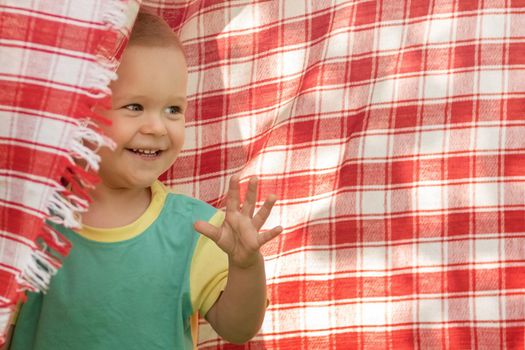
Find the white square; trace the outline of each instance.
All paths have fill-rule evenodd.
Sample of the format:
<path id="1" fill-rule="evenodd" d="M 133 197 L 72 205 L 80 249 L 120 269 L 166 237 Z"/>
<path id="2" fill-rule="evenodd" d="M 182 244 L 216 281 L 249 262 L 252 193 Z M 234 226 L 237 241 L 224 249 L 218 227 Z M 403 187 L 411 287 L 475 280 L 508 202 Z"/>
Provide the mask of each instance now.
<path id="1" fill-rule="evenodd" d="M 344 97 L 344 89 L 340 88 L 333 90 L 321 91 L 321 112 L 332 112 L 341 111 L 343 108 L 343 104 L 345 100 Z"/>
<path id="2" fill-rule="evenodd" d="M 249 82 L 252 76 L 253 68 L 253 61 L 250 61 L 242 63 L 233 64 L 228 68 L 225 67 L 223 70 L 224 81 L 229 88 L 237 87 L 245 85 Z M 228 80 L 228 72 L 230 80 Z"/>
<path id="3" fill-rule="evenodd" d="M 48 196 L 52 190 L 51 188 L 40 183 L 29 181 L 25 181 L 15 178 L 9 180 L 13 185 L 12 189 L 22 189 L 24 190 L 12 191 L 6 188 L 5 193 L 2 193 L 2 199 L 8 202 L 19 203 L 23 203 L 25 208 L 30 208 L 47 213 L 45 202 L 42 198 L 50 198 L 43 196 Z"/>
<path id="4" fill-rule="evenodd" d="M 500 148 L 500 133 L 501 129 L 497 127 L 479 127 L 475 129 L 476 133 L 477 133 L 476 138 L 476 150 L 485 150 L 489 149 L 492 150 L 496 150 Z"/>
<path id="5" fill-rule="evenodd" d="M 284 205 L 277 210 L 272 210 L 271 219 L 275 213 L 280 213 L 276 217 L 281 219 L 281 223 L 277 222 L 274 226 L 280 225 L 283 227 L 294 227 L 297 225 L 302 225 L 306 222 L 308 222 L 308 215 L 309 205 L 308 201 L 303 203 L 291 204 Z M 249 174 L 253 173 L 246 170 L 244 173 Z"/>
<path id="6" fill-rule="evenodd" d="M 386 50 L 399 50 L 401 47 L 403 31 L 403 26 L 386 26 L 379 29 L 379 51 Z"/>
<path id="7" fill-rule="evenodd" d="M 303 17 L 306 13 L 307 9 L 306 8 L 306 1 L 283 1 L 282 3 L 284 6 L 284 14 L 285 18 L 289 19 L 290 18 L 299 16 Z"/>
<path id="8" fill-rule="evenodd" d="M 286 152 L 278 151 L 271 151 L 273 152 L 268 152 L 260 154 L 259 159 L 260 164 L 258 168 L 265 174 L 281 174 L 285 171 L 286 165 Z"/>
<path id="9" fill-rule="evenodd" d="M 447 74 L 443 74 L 439 75 L 434 74 L 425 77 L 424 94 L 423 98 L 430 99 L 439 98 L 443 98 L 447 96 L 447 95 L 452 92 L 447 90 L 448 86 L 449 77 Z"/>
<path id="10" fill-rule="evenodd" d="M 342 149 L 343 145 L 330 145 L 328 146 L 321 146 L 315 149 L 315 170 L 328 169 L 336 168 L 337 166 L 341 164 L 341 157 Z"/>
<path id="11" fill-rule="evenodd" d="M 416 188 L 413 190 L 417 191 L 416 197 L 418 201 L 417 210 L 438 210 L 443 208 L 442 199 L 442 192 L 445 191 L 445 187 L 435 186 L 429 186 L 423 187 Z"/>
<path id="12" fill-rule="evenodd" d="M 379 270 L 384 271 L 386 268 L 386 247 L 363 247 L 362 250 L 362 264 L 361 268 L 365 270 Z"/>
<path id="13" fill-rule="evenodd" d="M 15 76 L 21 72 L 26 72 L 22 68 L 22 63 L 27 59 L 25 51 L 16 47 L 2 46 L 2 53 L 0 56 L 0 73 L 4 73 Z M 38 56 L 34 53 L 31 53 L 31 55 Z"/>
<path id="14" fill-rule="evenodd" d="M 200 75 L 199 72 L 194 71 L 188 73 L 188 77 L 187 94 L 188 96 L 192 96 L 196 94 L 197 94 L 197 88 L 199 84 L 199 79 Z"/>
<path id="15" fill-rule="evenodd" d="M 474 192 L 473 195 L 475 201 L 474 206 L 497 206 L 499 203 L 499 193 L 498 189 L 499 187 L 498 183 L 476 183 L 473 187 Z"/>
<path id="16" fill-rule="evenodd" d="M 424 323 L 428 322 L 431 323 L 440 323 L 445 321 L 443 313 L 443 304 L 442 306 L 443 301 L 439 299 L 427 299 L 423 300 L 416 301 L 418 302 L 418 323 Z"/>
<path id="17" fill-rule="evenodd" d="M 420 154 L 432 154 L 439 153 L 443 152 L 445 145 L 444 146 L 445 130 L 436 130 L 434 131 L 427 131 L 421 132 L 420 137 L 421 137 L 420 142 Z"/>
<path id="18" fill-rule="evenodd" d="M 292 253 L 292 254 L 280 257 L 276 267 L 279 271 L 275 274 L 281 276 L 304 274 L 305 270 L 309 266 L 305 266 L 304 259 L 304 252 L 300 252 L 298 253 Z"/>
<path id="19" fill-rule="evenodd" d="M 330 307 L 317 307 L 309 306 L 305 308 L 305 321 L 306 327 L 305 331 L 318 330 L 323 330 L 330 329 L 331 325 L 331 319 L 330 315 L 331 309 Z"/>
<path id="20" fill-rule="evenodd" d="M 474 241 L 475 247 L 475 262 L 496 262 L 501 261 L 504 257 L 499 255 L 499 251 L 501 243 L 498 239 L 478 239 Z"/>
<path id="21" fill-rule="evenodd" d="M 64 17 L 73 18 L 86 21 L 91 21 L 95 18 L 100 14 L 98 6 L 99 6 L 98 2 L 81 2 L 73 6 L 69 6 L 65 7 L 66 13 L 61 13 Z M 53 9 L 51 13 L 56 13 L 56 9 Z"/>
<path id="22" fill-rule="evenodd" d="M 348 48 L 350 39 L 350 35 L 349 31 L 344 33 L 341 33 L 334 35 L 328 39 L 326 57 L 327 58 L 339 57 L 344 56 L 344 57 L 348 56 Z"/>
<path id="23" fill-rule="evenodd" d="M 227 15 L 228 11 L 224 11 L 226 23 L 228 23 L 224 28 L 222 32 L 223 33 L 234 31 L 238 31 L 250 29 L 259 26 L 259 17 L 254 12 L 254 6 L 232 6 L 229 8 L 229 19 Z M 203 28 L 210 27 L 205 25 Z M 210 32 L 205 34 L 211 34 Z"/>
<path id="24" fill-rule="evenodd" d="M 486 296 L 482 297 L 474 297 L 475 309 L 476 314 L 475 319 L 479 321 L 493 321 L 500 320 L 499 301 L 498 296 Z"/>
<path id="25" fill-rule="evenodd" d="M 328 274 L 333 272 L 331 266 L 331 252 L 327 250 L 313 250 L 305 252 L 305 274 Z"/>
<path id="26" fill-rule="evenodd" d="M 435 19 L 428 22 L 429 26 L 430 26 L 428 36 L 428 43 L 434 43 L 449 42 L 451 39 L 451 30 L 453 27 L 453 19 Z"/>
<path id="27" fill-rule="evenodd" d="M 362 202 L 361 214 L 385 214 L 385 193 L 382 191 L 363 191 L 362 194 L 362 199 L 361 204 Z"/>
<path id="28" fill-rule="evenodd" d="M 381 302 L 368 302 L 361 305 L 361 317 L 362 321 L 360 322 L 360 326 L 379 325 L 384 326 L 385 322 L 385 317 L 387 308 L 385 303 Z"/>
<path id="29" fill-rule="evenodd" d="M 354 326 L 360 323 L 358 319 L 360 308 L 359 304 L 353 303 L 348 304 L 346 303 L 342 303 L 332 307 L 333 315 L 337 321 L 337 324 L 343 324 L 347 326 Z"/>
<path id="30" fill-rule="evenodd" d="M 388 156 L 387 151 L 388 142 L 389 138 L 388 135 L 371 135 L 369 136 L 365 136 L 364 143 L 363 158 L 384 158 Z"/>
<path id="31" fill-rule="evenodd" d="M 77 86 L 79 78 L 83 79 L 81 83 L 83 87 L 94 87 L 95 83 L 87 73 L 86 70 L 90 64 L 83 60 L 64 56 L 54 56 L 54 62 L 49 67 L 49 75 L 48 79 L 58 83 L 62 83 Z M 41 77 L 46 78 L 43 74 Z M 107 82 L 109 83 L 109 78 Z"/>
<path id="32" fill-rule="evenodd" d="M 326 198 L 319 199 L 310 203 L 310 215 L 309 220 L 328 220 L 330 216 L 330 210 L 333 206 L 331 196 Z M 279 173 L 280 174 L 284 173 L 281 170 Z"/>
<path id="33" fill-rule="evenodd" d="M 372 90 L 373 88 L 372 97 L 372 103 L 380 103 L 391 102 L 394 97 L 394 87 L 395 79 L 390 79 L 378 82 L 373 85 Z"/>
<path id="34" fill-rule="evenodd" d="M 442 243 L 419 243 L 417 246 L 417 250 L 418 262 L 419 266 L 440 266 L 443 264 L 442 257 L 442 250 L 443 248 Z"/>
<path id="35" fill-rule="evenodd" d="M 184 144 L 183 149 L 186 150 L 192 150 L 196 148 L 196 133 L 195 135 L 196 130 L 195 126 L 191 125 L 187 125 L 184 130 L 185 134 Z"/>
<path id="36" fill-rule="evenodd" d="M 253 130 L 253 125 L 252 127 L 253 118 L 249 116 L 240 117 L 233 119 L 228 119 L 226 129 L 228 142 L 233 142 L 252 138 Z"/>
<path id="37" fill-rule="evenodd" d="M 24 137 L 31 142 L 35 142 L 37 144 L 43 144 L 47 146 L 52 146 L 62 148 L 71 132 L 72 127 L 71 124 L 66 124 L 58 120 L 50 119 L 42 119 L 42 118 L 35 121 L 34 128 L 25 128 L 16 126 L 16 138 Z M 7 124 L 3 124 L 4 129 Z M 27 117 L 23 116 L 27 121 Z"/>
<path id="38" fill-rule="evenodd" d="M 510 20 L 510 16 L 505 15 L 501 14 L 491 14 L 482 16 L 482 29 L 481 34 L 482 38 L 502 38 L 505 36 L 505 32 L 506 18 Z"/>
<path id="39" fill-rule="evenodd" d="M 181 29 L 180 36 L 180 41 L 192 39 L 198 37 L 198 27 L 197 16 L 194 16 L 186 22 L 184 22 L 184 24 Z"/>
<path id="40" fill-rule="evenodd" d="M 303 71 L 305 67 L 305 62 L 306 54 L 304 49 L 295 50 L 289 51 L 284 52 L 281 57 L 282 61 L 282 74 L 286 76 L 287 75 L 293 75 Z"/>
<path id="41" fill-rule="evenodd" d="M 276 53 L 272 53 L 265 57 L 262 57 L 254 61 L 256 65 L 256 76 L 253 78 L 258 81 L 269 78 L 281 78 L 284 73 L 283 71 L 284 67 L 284 52 L 278 52 Z"/>
<path id="42" fill-rule="evenodd" d="M 494 70 L 490 71 L 484 70 L 486 71 L 480 71 L 479 84 L 479 93 L 499 93 L 504 92 L 504 88 L 502 84 L 503 80 L 503 72 L 499 70 Z"/>

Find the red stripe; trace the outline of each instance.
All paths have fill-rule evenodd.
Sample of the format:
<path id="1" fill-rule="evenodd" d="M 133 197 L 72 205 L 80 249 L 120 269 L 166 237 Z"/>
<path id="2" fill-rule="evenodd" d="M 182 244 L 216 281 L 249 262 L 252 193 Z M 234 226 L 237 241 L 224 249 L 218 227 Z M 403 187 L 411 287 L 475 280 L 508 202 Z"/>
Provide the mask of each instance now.
<path id="1" fill-rule="evenodd" d="M 23 14 L 15 14 L 8 12 L 3 12 L 0 27 L 3 40 L 11 40 L 26 43 L 23 47 L 30 49 L 29 43 L 33 44 L 44 45 L 57 50 L 69 50 L 78 52 L 83 55 L 88 54 L 97 54 L 100 43 L 100 39 L 107 38 L 106 40 L 116 40 L 115 34 L 111 33 L 104 29 L 79 26 L 74 23 L 77 22 L 100 25 L 102 23 L 88 22 L 78 20 L 68 23 L 58 22 L 52 19 L 35 17 Z M 57 19 L 71 20 L 70 18 L 49 14 L 45 14 Z M 49 33 L 56 33 L 61 31 L 65 35 L 49 35 Z M 36 28 L 37 30 L 31 31 L 31 35 L 28 35 L 28 28 Z M 2 46 L 9 46 L 6 43 Z M 35 13 L 40 12 L 31 10 Z"/>
<path id="2" fill-rule="evenodd" d="M 0 89 L 2 92 L 0 95 L 0 105 L 7 106 L 17 106 L 17 108 L 22 108 L 81 119 L 93 115 L 93 111 L 88 108 L 92 105 L 104 101 L 95 101 L 76 92 L 57 89 L 53 89 L 31 83 L 23 83 L 10 81 L 0 80 Z M 63 102 L 68 100 L 68 104 Z"/>
<path id="3" fill-rule="evenodd" d="M 53 150 L 48 148 L 49 152 L 36 149 L 24 146 L 14 145 L 6 145 L 0 144 L 0 175 L 11 176 L 24 179 L 23 175 L 8 175 L 5 171 L 6 168 L 12 171 L 28 174 L 49 179 L 55 181 L 59 180 L 65 168 L 69 163 L 68 158 L 57 156 L 57 153 L 52 153 Z M 38 181 L 26 176 L 27 181 Z M 68 152 L 64 149 L 54 149 L 63 152 Z M 40 182 L 46 184 L 46 182 Z"/>
<path id="4" fill-rule="evenodd" d="M 1 7 L 3 8 L 12 10 L 17 11 L 28 12 L 45 16 L 49 16 L 50 17 L 55 18 L 66 21 L 82 23 L 84 24 L 99 25 L 103 24 L 102 22 L 88 21 L 76 18 L 69 17 L 60 15 L 56 13 L 50 12 L 39 11 L 33 8 L 29 9 L 25 7 L 18 7 L 14 6 L 2 5 Z M 25 16 L 23 15 L 17 14 L 16 16 Z"/>
<path id="5" fill-rule="evenodd" d="M 15 208 L 10 208 L 0 205 L 0 216 L 5 219 L 0 221 L 0 231 L 3 231 L 15 234 L 19 234 L 23 237 L 30 240 L 34 240 L 40 233 L 41 226 L 43 225 L 43 219 L 37 217 Z"/>
<path id="6" fill-rule="evenodd" d="M 442 272 L 407 273 L 389 276 L 371 277 L 338 277 L 338 273 L 331 274 L 328 280 L 313 280 L 309 274 L 297 275 L 296 280 L 269 284 L 269 292 L 272 308 L 283 312 L 288 309 L 301 309 L 305 307 L 303 303 L 320 303 L 326 307 L 351 305 L 371 302 L 362 300 L 359 298 L 378 298 L 377 302 L 386 302 L 389 297 L 395 298 L 390 302 L 404 302 L 408 305 L 413 305 L 412 301 L 436 299 L 436 295 L 448 294 L 448 300 L 465 300 L 478 292 L 483 292 L 483 295 L 500 296 L 521 296 L 525 287 L 523 267 L 511 267 L 473 270 L 470 265 L 465 264 L 464 269 Z M 494 281 L 498 280 L 500 272 L 504 277 L 505 283 L 501 290 L 494 290 Z M 471 289 L 470 283 L 473 276 L 478 282 L 475 291 Z M 392 293 L 385 294 L 386 288 Z M 420 290 L 414 289 L 416 284 Z M 342 253 L 335 256 L 343 257 Z"/>

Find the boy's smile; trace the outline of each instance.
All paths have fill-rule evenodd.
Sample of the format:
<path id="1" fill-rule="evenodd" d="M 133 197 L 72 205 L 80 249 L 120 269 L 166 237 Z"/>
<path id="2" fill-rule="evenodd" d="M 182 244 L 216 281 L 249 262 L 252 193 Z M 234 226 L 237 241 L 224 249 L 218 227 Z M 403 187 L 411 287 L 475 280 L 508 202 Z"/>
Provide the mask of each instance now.
<path id="1" fill-rule="evenodd" d="M 186 92 L 187 76 L 185 59 L 180 49 L 173 47 L 155 47 L 132 45 L 125 50 L 118 72 L 118 79 L 110 85 L 112 92 L 112 108 L 103 114 L 113 122 L 111 126 L 106 128 L 106 134 L 114 140 L 117 147 L 113 152 L 106 149 L 99 151 L 102 159 L 100 173 L 103 184 L 112 188 L 147 188 L 165 171 L 172 165 L 181 150 L 184 140 L 184 114 L 186 107 Z"/>

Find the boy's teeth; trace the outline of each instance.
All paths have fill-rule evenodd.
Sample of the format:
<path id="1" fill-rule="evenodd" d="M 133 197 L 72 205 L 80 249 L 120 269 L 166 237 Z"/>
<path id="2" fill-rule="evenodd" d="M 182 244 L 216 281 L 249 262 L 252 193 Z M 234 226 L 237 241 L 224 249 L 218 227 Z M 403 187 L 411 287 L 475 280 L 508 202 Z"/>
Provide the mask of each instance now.
<path id="1" fill-rule="evenodd" d="M 155 154 L 159 151 L 157 150 L 152 150 L 136 149 L 132 149 L 132 151 L 136 153 L 149 154 Z"/>

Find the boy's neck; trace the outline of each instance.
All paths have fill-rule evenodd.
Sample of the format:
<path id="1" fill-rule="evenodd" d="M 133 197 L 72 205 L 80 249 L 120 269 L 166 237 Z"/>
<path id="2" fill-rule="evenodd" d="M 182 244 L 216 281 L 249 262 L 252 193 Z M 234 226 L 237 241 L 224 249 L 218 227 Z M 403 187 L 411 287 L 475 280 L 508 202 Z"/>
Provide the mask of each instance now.
<path id="1" fill-rule="evenodd" d="M 151 192 L 150 188 L 110 188 L 101 183 L 91 193 L 92 202 L 87 212 L 82 215 L 82 223 L 86 225 L 98 228 L 111 228 L 125 226 L 137 220 L 147 209 L 151 201 Z"/>

